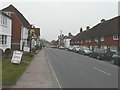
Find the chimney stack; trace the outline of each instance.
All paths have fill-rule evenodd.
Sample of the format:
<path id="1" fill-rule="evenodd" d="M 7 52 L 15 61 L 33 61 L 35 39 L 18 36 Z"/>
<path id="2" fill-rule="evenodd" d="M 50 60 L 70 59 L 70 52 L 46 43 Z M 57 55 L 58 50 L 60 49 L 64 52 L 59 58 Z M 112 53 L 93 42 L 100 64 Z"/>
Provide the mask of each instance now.
<path id="1" fill-rule="evenodd" d="M 68 33 L 68 36 L 72 36 L 72 34 L 70 33 Z"/>
<path id="2" fill-rule="evenodd" d="M 81 26 L 80 31 L 81 33 L 83 30 Z"/>
<path id="3" fill-rule="evenodd" d="M 86 30 L 89 30 L 91 28 L 88 26 L 87 25 Z"/>
<path id="4" fill-rule="evenodd" d="M 102 18 L 101 23 L 105 22 L 105 19 L 103 19 Z"/>

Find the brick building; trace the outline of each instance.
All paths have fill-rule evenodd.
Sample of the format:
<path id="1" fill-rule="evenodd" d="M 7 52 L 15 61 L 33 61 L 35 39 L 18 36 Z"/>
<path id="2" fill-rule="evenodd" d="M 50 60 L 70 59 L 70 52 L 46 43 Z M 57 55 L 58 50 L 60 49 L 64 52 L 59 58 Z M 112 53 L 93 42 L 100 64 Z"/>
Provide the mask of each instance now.
<path id="1" fill-rule="evenodd" d="M 119 19 L 120 21 L 120 16 L 113 18 L 109 20 L 106 20 L 102 19 L 101 22 L 96 25 L 90 29 L 88 26 L 87 29 L 84 31 L 82 31 L 75 36 L 71 41 L 71 45 L 75 45 L 86 46 L 92 49 L 98 48 L 109 49 L 114 51 L 114 50 L 116 51 L 120 45 L 120 37 L 119 39 L 120 34 L 119 25 L 120 27 Z"/>
<path id="2" fill-rule="evenodd" d="M 30 26 L 29 22 L 28 22 L 24 16 L 12 5 L 9 5 L 9 6 L 1 10 L 3 11 L 3 12 L 10 16 L 11 16 L 12 20 L 12 35 L 11 44 L 11 48 L 14 49 L 22 50 L 24 46 L 27 46 L 28 44 L 28 34 Z"/>

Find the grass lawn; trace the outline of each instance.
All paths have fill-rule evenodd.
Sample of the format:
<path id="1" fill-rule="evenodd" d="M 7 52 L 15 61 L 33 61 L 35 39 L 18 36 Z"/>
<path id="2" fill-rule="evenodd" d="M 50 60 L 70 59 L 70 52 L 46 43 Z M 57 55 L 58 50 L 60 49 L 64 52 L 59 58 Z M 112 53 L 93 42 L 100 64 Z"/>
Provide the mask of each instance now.
<path id="1" fill-rule="evenodd" d="M 25 63 L 27 62 L 30 62 L 32 60 L 32 56 L 24 55 L 23 54 L 23 59 L 22 60 L 26 62 L 23 62 L 22 61 L 21 65 L 12 64 L 10 61 L 11 61 L 11 59 L 7 59 L 7 58 L 2 60 L 2 85 L 5 86 L 10 86 L 16 83 L 16 82 L 21 75 L 29 64 L 30 63 Z"/>

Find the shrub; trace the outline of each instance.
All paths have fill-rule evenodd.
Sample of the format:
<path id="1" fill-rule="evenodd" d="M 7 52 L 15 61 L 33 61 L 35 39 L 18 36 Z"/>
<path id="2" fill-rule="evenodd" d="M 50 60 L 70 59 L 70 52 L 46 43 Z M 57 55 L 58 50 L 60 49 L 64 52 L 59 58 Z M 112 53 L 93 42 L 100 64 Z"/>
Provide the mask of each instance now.
<path id="1" fill-rule="evenodd" d="M 10 55 L 11 53 L 11 49 L 9 48 L 8 47 L 5 51 L 6 56 L 7 55 Z"/>
<path id="2" fill-rule="evenodd" d="M 42 48 L 42 45 L 39 46 L 41 51 Z"/>
<path id="3" fill-rule="evenodd" d="M 32 57 L 34 55 L 30 54 L 32 53 L 26 52 L 23 54 L 26 56 Z"/>
<path id="4" fill-rule="evenodd" d="M 39 50 L 41 48 L 39 47 L 41 46 L 37 45 L 35 46 L 36 50 Z"/>
<path id="5" fill-rule="evenodd" d="M 4 50 L 0 49 L 0 56 L 3 56 L 3 51 Z"/>
<path id="6" fill-rule="evenodd" d="M 31 50 L 33 54 L 34 53 L 35 55 L 36 51 L 36 48 L 32 48 Z"/>

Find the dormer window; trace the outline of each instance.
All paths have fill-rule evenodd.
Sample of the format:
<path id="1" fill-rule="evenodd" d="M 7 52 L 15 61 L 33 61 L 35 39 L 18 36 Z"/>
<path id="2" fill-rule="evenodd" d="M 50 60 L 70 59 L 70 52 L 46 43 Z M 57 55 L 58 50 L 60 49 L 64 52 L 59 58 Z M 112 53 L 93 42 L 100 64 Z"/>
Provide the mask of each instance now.
<path id="1" fill-rule="evenodd" d="M 114 34 L 113 36 L 113 40 L 118 40 L 119 39 L 118 34 Z"/>

